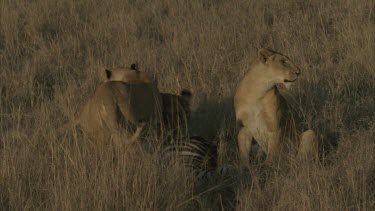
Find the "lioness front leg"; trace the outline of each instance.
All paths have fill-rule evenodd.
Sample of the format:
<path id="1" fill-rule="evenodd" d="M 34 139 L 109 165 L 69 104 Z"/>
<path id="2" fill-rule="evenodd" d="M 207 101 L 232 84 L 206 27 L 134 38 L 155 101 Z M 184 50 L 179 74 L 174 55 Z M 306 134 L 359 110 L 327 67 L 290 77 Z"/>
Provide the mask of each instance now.
<path id="1" fill-rule="evenodd" d="M 238 145 L 240 156 L 241 164 L 244 166 L 249 167 L 249 161 L 251 146 L 252 136 L 250 132 L 248 131 L 246 127 L 241 127 L 239 130 L 237 138 Z"/>
<path id="2" fill-rule="evenodd" d="M 138 139 L 146 123 L 139 123 L 135 132 L 131 138 L 130 136 L 130 143 L 128 144 L 132 144 L 135 143 Z"/>
<path id="3" fill-rule="evenodd" d="M 271 136 L 270 140 L 268 140 L 268 144 L 267 155 L 266 164 L 271 164 L 278 155 L 280 150 L 280 141 L 279 134 L 277 133 Z"/>
<path id="4" fill-rule="evenodd" d="M 130 145 L 136 143 L 145 125 L 145 123 L 142 123 L 137 126 L 136 130 L 133 135 L 131 135 L 123 128 L 117 130 L 112 132 L 111 137 L 114 142 L 117 146 Z"/>
<path id="5" fill-rule="evenodd" d="M 297 158 L 299 160 L 311 160 L 317 159 L 318 155 L 318 140 L 316 135 L 314 131 L 312 130 L 308 130 L 304 132 L 303 132 L 301 136 L 300 143 L 298 151 Z"/>

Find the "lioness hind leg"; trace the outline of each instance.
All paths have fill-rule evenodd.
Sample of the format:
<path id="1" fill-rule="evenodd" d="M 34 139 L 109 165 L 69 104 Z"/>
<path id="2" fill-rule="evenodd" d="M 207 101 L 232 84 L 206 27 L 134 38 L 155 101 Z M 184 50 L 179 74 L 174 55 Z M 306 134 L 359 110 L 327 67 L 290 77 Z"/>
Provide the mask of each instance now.
<path id="1" fill-rule="evenodd" d="M 318 140 L 316 134 L 313 130 L 308 130 L 302 133 L 299 147 L 297 157 L 298 160 L 316 160 L 318 157 Z"/>
<path id="2" fill-rule="evenodd" d="M 241 127 L 239 130 L 237 138 L 238 145 L 240 156 L 241 164 L 244 166 L 248 167 L 249 165 L 249 160 L 252 143 L 252 136 L 250 132 L 244 127 Z"/>

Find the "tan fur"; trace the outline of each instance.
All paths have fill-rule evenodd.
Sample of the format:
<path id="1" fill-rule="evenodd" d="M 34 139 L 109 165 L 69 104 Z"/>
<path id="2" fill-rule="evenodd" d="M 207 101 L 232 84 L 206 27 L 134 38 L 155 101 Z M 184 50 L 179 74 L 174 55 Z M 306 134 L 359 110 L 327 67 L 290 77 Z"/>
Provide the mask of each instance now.
<path id="1" fill-rule="evenodd" d="M 162 103 L 160 95 L 156 87 L 150 83 L 126 83 L 114 81 L 111 81 L 100 84 L 93 95 L 81 110 L 79 114 L 79 126 L 84 132 L 93 137 L 110 136 L 115 141 L 120 144 L 125 140 L 119 140 L 124 133 L 128 137 L 127 139 L 132 143 L 136 141 L 145 123 L 147 123 L 155 119 L 160 119 L 159 112 Z M 137 128 L 133 135 L 134 136 L 129 136 L 129 130 L 132 126 Z"/>
<path id="2" fill-rule="evenodd" d="M 282 84 L 287 87 L 298 78 L 300 71 L 298 67 L 287 57 L 279 53 L 266 49 L 261 49 L 258 53 L 258 57 L 253 61 L 248 71 L 238 86 L 235 94 L 234 101 L 235 112 L 238 129 L 238 144 L 241 160 L 244 165 L 248 165 L 252 139 L 256 140 L 260 147 L 267 155 L 267 161 L 270 163 L 279 152 L 281 142 L 287 138 L 292 139 L 298 139 L 304 124 L 300 121 L 289 107 L 285 99 L 280 93 L 276 85 Z M 315 135 L 304 136 L 301 146 L 308 146 L 312 143 L 317 143 Z M 304 149 L 302 154 L 305 154 L 311 150 Z"/>

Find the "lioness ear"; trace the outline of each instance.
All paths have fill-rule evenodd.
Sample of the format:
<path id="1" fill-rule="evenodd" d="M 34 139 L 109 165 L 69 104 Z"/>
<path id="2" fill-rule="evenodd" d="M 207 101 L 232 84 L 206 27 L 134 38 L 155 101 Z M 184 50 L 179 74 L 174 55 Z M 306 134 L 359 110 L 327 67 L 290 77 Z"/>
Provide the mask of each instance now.
<path id="1" fill-rule="evenodd" d="M 131 63 L 130 69 L 133 70 L 139 70 L 138 65 L 137 63 L 133 63 L 132 65 Z"/>
<path id="2" fill-rule="evenodd" d="M 106 79 L 110 79 L 112 75 L 112 72 L 110 70 L 106 69 L 105 70 L 105 75 Z"/>
<path id="3" fill-rule="evenodd" d="M 98 73 L 99 73 L 98 76 L 99 76 L 99 80 L 102 82 L 106 81 L 111 78 L 112 74 L 111 70 L 108 69 L 104 67 L 101 67 Z"/>
<path id="4" fill-rule="evenodd" d="M 258 56 L 261 62 L 264 63 L 268 60 L 268 58 L 274 54 L 275 52 L 271 50 L 266 48 L 263 48 L 258 51 Z"/>
<path id="5" fill-rule="evenodd" d="M 190 102 L 192 95 L 192 94 L 189 90 L 185 89 L 183 89 L 180 94 L 187 102 Z"/>

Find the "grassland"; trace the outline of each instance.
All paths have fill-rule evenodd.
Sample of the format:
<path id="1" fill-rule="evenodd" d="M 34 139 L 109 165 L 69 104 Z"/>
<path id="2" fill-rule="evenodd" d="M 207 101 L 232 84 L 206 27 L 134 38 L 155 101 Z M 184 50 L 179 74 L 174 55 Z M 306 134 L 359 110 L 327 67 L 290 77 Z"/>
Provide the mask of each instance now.
<path id="1" fill-rule="evenodd" d="M 199 195 L 192 192 L 192 181 L 189 172 L 177 166 L 164 166 L 157 162 L 158 153 L 124 153 L 110 144 L 98 146 L 72 129 L 64 136 L 59 136 L 56 131 L 59 126 L 73 118 L 74 114 L 96 87 L 99 67 L 116 67 L 138 62 L 143 69 L 152 73 L 158 78 L 158 86 L 161 91 L 177 93 L 184 87 L 194 92 L 191 132 L 218 142 L 220 163 L 238 164 L 232 101 L 235 86 L 247 70 L 241 68 L 241 61 L 255 56 L 258 48 L 269 47 L 290 56 L 302 70 L 302 75 L 291 91 L 305 116 L 310 127 L 319 132 L 325 151 L 320 164 L 280 166 L 279 170 L 265 176 L 263 185 L 255 185 L 245 173 L 240 175 L 238 184 L 232 186 L 239 210 L 375 210 L 375 36 L 375 4 L 373 0 L 355 0 L 309 1 L 277 0 L 256 1 L 240 0 L 231 1 L 217 0 L 166 0 L 158 1 L 134 0 L 80 1 L 66 0 L 0 0 L 0 210 L 95 210 L 106 209 L 142 210 L 221 209 L 226 194 L 220 195 L 220 186 Z"/>

